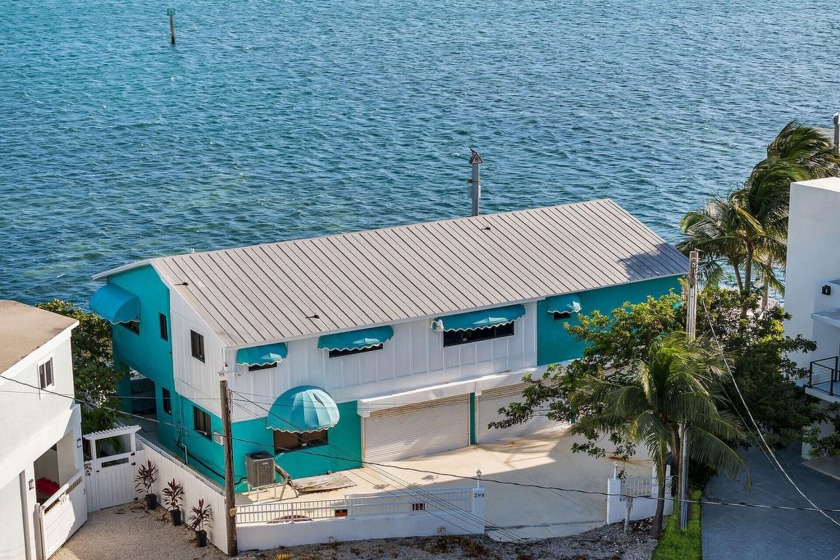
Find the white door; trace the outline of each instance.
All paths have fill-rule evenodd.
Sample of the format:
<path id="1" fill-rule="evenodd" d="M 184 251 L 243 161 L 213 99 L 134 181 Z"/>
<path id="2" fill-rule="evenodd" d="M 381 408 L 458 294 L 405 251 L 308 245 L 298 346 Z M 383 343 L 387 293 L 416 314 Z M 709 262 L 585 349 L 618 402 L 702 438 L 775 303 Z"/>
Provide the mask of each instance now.
<path id="1" fill-rule="evenodd" d="M 492 422 L 502 420 L 506 418 L 503 414 L 499 414 L 498 410 L 503 407 L 508 407 L 511 402 L 523 402 L 522 392 L 526 385 L 523 383 L 484 391 L 477 398 L 476 428 L 477 434 L 477 443 L 483 443 L 508 438 L 515 438 L 562 426 L 563 424 L 550 420 L 545 415 L 545 411 L 539 412 L 527 422 L 509 427 L 504 429 L 488 428 L 488 424 Z"/>
<path id="2" fill-rule="evenodd" d="M 470 442 L 469 437 L 470 412 L 469 395 L 461 395 L 413 405 L 372 412 L 370 416 L 364 419 L 365 450 L 364 455 L 366 461 L 375 462 L 394 461 L 406 458 L 432 454 L 468 446 Z"/>

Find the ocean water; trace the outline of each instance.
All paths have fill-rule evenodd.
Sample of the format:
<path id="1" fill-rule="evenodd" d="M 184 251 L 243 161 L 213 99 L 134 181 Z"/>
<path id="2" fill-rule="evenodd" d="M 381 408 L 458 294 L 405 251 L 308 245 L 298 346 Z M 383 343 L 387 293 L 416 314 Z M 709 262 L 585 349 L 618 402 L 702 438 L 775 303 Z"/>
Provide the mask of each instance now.
<path id="1" fill-rule="evenodd" d="M 366 0 L 187 2 L 48 0 L 42 3 L 5 0 L 0 19 L 0 295 L 32 303 L 58 297 L 85 304 L 98 284 L 90 275 L 137 259 L 468 215 L 469 146 L 482 153 L 483 212 L 495 212 L 611 196 L 670 242 L 679 240 L 679 217 L 713 194 L 735 188 L 764 155 L 764 147 L 790 119 L 827 127 L 840 107 L 837 66 L 840 11 L 830 2 L 802 1 L 503 1 Z M 167 6 L 176 8 L 177 47 L 169 46 Z"/>

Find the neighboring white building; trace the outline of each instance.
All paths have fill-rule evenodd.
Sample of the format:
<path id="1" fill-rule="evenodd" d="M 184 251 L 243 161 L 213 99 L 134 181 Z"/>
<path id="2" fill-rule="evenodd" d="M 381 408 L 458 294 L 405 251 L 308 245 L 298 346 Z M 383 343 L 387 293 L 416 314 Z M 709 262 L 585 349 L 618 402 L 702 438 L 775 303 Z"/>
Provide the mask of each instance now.
<path id="1" fill-rule="evenodd" d="M 800 367 L 808 368 L 811 375 L 805 380 L 807 393 L 828 402 L 840 402 L 840 378 L 838 374 L 838 357 L 840 353 L 840 218 L 840 177 L 791 183 L 785 297 L 785 309 L 792 317 L 785 325 L 785 334 L 792 337 L 800 335 L 817 342 L 817 350 L 812 354 L 793 356 Z M 804 445 L 803 456 L 807 457 L 808 446 Z"/>
<path id="2" fill-rule="evenodd" d="M 71 331 L 79 323 L 72 319 L 13 301 L 0 300 L 0 521 L 0 559 L 29 560 L 48 557 L 86 518 L 81 440 L 80 408 L 72 399 L 74 392 L 71 352 Z"/>

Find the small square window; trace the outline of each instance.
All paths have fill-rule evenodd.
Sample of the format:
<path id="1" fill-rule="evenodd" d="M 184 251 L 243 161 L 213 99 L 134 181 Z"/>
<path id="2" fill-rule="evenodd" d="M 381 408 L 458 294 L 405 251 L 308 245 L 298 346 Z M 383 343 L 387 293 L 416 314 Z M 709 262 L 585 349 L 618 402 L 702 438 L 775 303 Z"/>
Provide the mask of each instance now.
<path id="1" fill-rule="evenodd" d="M 204 337 L 200 334 L 194 331 L 190 331 L 191 339 L 191 352 L 193 357 L 203 362 L 205 361 Z"/>
<path id="2" fill-rule="evenodd" d="M 555 321 L 557 320 L 561 320 L 570 318 L 572 315 L 572 313 L 567 311 L 562 312 L 558 311 L 554 311 L 556 312 L 553 312 L 553 317 Z"/>
<path id="3" fill-rule="evenodd" d="M 136 334 L 140 335 L 140 326 L 138 321 L 127 321 L 129 322 L 119 323 L 119 324 L 128 330 Z"/>
<path id="4" fill-rule="evenodd" d="M 210 415 L 206 412 L 194 406 L 194 430 L 199 433 L 207 439 L 211 439 L 211 424 Z"/>
<path id="5" fill-rule="evenodd" d="M 248 365 L 248 371 L 251 372 L 257 371 L 274 368 L 278 365 L 278 362 L 271 362 L 273 363 L 254 365 Z"/>
<path id="6" fill-rule="evenodd" d="M 160 336 L 163 341 L 168 341 L 168 332 L 167 317 L 163 313 L 159 313 L 159 318 Z"/>
<path id="7" fill-rule="evenodd" d="M 53 360 L 51 357 L 48 361 L 38 366 L 39 372 L 39 385 L 41 389 L 45 389 L 54 385 Z"/>
<path id="8" fill-rule="evenodd" d="M 171 415 L 172 411 L 171 404 L 171 395 L 170 391 L 166 388 L 162 388 L 162 408 L 164 412 Z"/>

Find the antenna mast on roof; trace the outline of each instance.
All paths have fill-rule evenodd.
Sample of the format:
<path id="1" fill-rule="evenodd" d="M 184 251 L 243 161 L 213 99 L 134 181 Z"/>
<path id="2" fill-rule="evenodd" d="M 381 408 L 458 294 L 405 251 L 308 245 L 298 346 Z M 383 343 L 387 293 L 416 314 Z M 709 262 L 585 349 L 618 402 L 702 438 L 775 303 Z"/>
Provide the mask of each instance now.
<path id="1" fill-rule="evenodd" d="M 472 216 L 476 216 L 479 215 L 479 201 L 481 193 L 480 178 L 479 166 L 483 163 L 483 161 L 479 153 L 471 148 L 470 147 L 471 155 L 469 162 L 472 167 L 472 175 L 468 182 L 470 185 L 470 195 L 472 202 Z"/>

